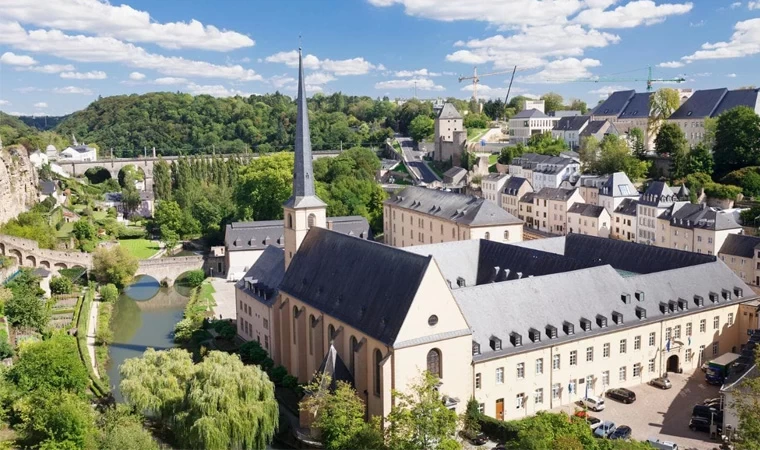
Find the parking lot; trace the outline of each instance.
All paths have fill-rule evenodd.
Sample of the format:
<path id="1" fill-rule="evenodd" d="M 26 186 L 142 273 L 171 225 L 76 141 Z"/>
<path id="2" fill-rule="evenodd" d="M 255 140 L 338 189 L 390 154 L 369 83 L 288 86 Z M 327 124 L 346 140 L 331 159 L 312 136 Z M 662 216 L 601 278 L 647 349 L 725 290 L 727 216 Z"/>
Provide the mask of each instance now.
<path id="1" fill-rule="evenodd" d="M 624 404 L 611 399 L 605 399 L 605 410 L 598 412 L 589 412 L 591 416 L 612 421 L 618 426 L 627 425 L 631 427 L 633 439 L 644 440 L 651 438 L 674 442 L 682 449 L 710 450 L 719 447 L 720 441 L 711 441 L 708 433 L 692 431 L 688 427 L 694 405 L 701 403 L 704 399 L 718 397 L 719 388 L 705 383 L 704 374 L 700 369 L 690 374 L 668 374 L 673 386 L 670 390 L 663 390 L 644 384 L 629 389 L 636 393 L 636 401 L 631 404 Z M 575 409 L 572 405 L 560 409 L 572 415 Z"/>

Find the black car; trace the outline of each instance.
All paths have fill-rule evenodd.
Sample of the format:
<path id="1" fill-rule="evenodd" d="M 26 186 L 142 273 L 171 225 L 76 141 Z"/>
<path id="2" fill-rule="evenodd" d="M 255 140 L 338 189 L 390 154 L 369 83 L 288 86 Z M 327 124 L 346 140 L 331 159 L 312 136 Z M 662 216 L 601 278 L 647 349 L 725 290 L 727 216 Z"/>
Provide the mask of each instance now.
<path id="1" fill-rule="evenodd" d="M 479 446 L 485 444 L 488 440 L 487 436 L 483 433 L 476 433 L 472 434 L 464 431 L 460 431 L 460 436 L 465 439 L 473 445 Z"/>
<path id="2" fill-rule="evenodd" d="M 717 406 L 699 405 L 695 405 L 692 412 L 692 417 L 701 417 L 709 419 L 714 416 L 722 418 L 722 413 Z"/>
<path id="3" fill-rule="evenodd" d="M 630 439 L 632 431 L 630 427 L 624 425 L 619 427 L 615 430 L 610 437 L 610 439 L 620 439 L 625 440 Z"/>
<path id="4" fill-rule="evenodd" d="M 710 432 L 710 426 L 711 422 L 709 418 L 696 416 L 691 418 L 689 425 L 689 428 L 694 431 Z M 720 433 L 722 432 L 722 421 L 715 420 L 717 427 L 717 432 Z"/>
<path id="5" fill-rule="evenodd" d="M 636 399 L 635 393 L 627 389 L 621 388 L 614 388 L 606 391 L 606 397 L 628 404 L 633 403 Z"/>

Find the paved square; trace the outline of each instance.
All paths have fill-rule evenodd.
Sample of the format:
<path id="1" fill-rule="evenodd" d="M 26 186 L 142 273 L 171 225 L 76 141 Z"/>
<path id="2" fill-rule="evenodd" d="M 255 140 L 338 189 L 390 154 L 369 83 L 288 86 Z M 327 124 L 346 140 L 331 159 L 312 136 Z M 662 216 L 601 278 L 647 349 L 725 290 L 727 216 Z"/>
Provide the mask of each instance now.
<path id="1" fill-rule="evenodd" d="M 688 427 L 694 405 L 701 403 L 704 399 L 718 397 L 719 388 L 707 384 L 704 379 L 704 373 L 699 369 L 690 374 L 668 374 L 673 387 L 667 391 L 645 384 L 627 388 L 636 393 L 637 400 L 631 404 L 624 404 L 612 399 L 605 398 L 606 410 L 599 412 L 590 412 L 590 414 L 603 420 L 612 420 L 617 426 L 626 425 L 631 426 L 633 439 L 644 440 L 651 438 L 674 442 L 682 449 L 709 450 L 719 447 L 720 441 L 710 439 L 708 433 L 692 431 Z M 571 414 L 576 410 L 571 406 L 565 406 L 560 409 Z"/>
<path id="2" fill-rule="evenodd" d="M 226 279 L 221 277 L 210 278 L 211 283 L 215 290 L 213 295 L 216 305 L 213 309 L 215 319 L 218 318 L 236 320 L 235 287 L 235 283 L 226 281 Z"/>

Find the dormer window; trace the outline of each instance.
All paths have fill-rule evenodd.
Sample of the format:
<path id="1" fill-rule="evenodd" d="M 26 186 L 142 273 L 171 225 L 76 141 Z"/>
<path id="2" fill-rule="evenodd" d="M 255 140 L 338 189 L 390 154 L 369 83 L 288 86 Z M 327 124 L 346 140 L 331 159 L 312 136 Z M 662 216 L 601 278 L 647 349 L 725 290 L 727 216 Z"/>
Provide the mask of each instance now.
<path id="1" fill-rule="evenodd" d="M 522 345 L 522 337 L 519 333 L 513 332 L 511 333 L 510 334 L 510 342 L 511 342 L 513 346 L 518 347 Z"/>
<path id="2" fill-rule="evenodd" d="M 642 291 L 636 291 L 635 296 L 636 300 L 640 302 L 644 301 L 645 297 L 644 292 Z"/>
<path id="3" fill-rule="evenodd" d="M 596 320 L 597 324 L 600 328 L 604 328 L 607 327 L 607 318 L 604 316 L 600 314 L 596 316 Z"/>
<path id="4" fill-rule="evenodd" d="M 612 318 L 614 323 L 619 325 L 623 324 L 623 314 L 619 312 L 615 311 L 613 311 L 612 314 Z"/>
<path id="5" fill-rule="evenodd" d="M 699 307 L 704 306 L 704 299 L 702 296 L 696 295 L 694 297 L 694 301 L 695 305 Z"/>
<path id="6" fill-rule="evenodd" d="M 551 339 L 556 339 L 557 337 L 557 329 L 555 326 L 551 325 L 547 325 L 546 328 L 546 332 L 547 336 Z"/>
<path id="7" fill-rule="evenodd" d="M 580 320 L 581 328 L 583 331 L 590 331 L 592 327 L 592 323 L 591 320 L 585 318 L 581 318 Z"/>
<path id="8" fill-rule="evenodd" d="M 529 339 L 533 342 L 540 342 L 541 338 L 540 337 L 540 331 L 534 328 L 530 328 L 529 331 Z"/>
<path id="9" fill-rule="evenodd" d="M 646 310 L 642 307 L 637 306 L 635 309 L 637 317 L 641 320 L 645 319 L 646 317 Z"/>
<path id="10" fill-rule="evenodd" d="M 563 323 L 563 331 L 568 335 L 573 335 L 574 333 L 574 324 L 571 323 L 567 321 L 566 321 L 564 322 Z"/>
<path id="11" fill-rule="evenodd" d="M 669 300 L 668 305 L 669 311 L 671 312 L 675 312 L 678 310 L 678 306 L 677 302 L 673 300 Z"/>
<path id="12" fill-rule="evenodd" d="M 710 292 L 709 294 L 709 298 L 712 303 L 717 303 L 719 298 L 717 293 L 713 292 Z"/>
<path id="13" fill-rule="evenodd" d="M 743 295 L 743 289 L 738 287 L 734 287 L 734 296 L 737 298 L 741 298 Z"/>
<path id="14" fill-rule="evenodd" d="M 662 314 L 667 314 L 669 310 L 668 305 L 666 302 L 660 302 L 659 307 L 660 310 Z"/>
<path id="15" fill-rule="evenodd" d="M 688 304 L 687 300 L 680 298 L 679 298 L 677 302 L 678 302 L 678 309 L 681 311 L 688 310 Z"/>
<path id="16" fill-rule="evenodd" d="M 473 341 L 472 344 L 472 354 L 475 355 L 479 355 L 481 352 L 480 348 L 480 344 L 475 341 Z"/>
<path id="17" fill-rule="evenodd" d="M 464 278 L 462 277 L 458 277 L 457 279 L 457 283 L 458 287 L 466 287 L 466 282 Z"/>
<path id="18" fill-rule="evenodd" d="M 726 289 L 722 289 L 722 297 L 726 300 L 731 300 L 731 291 L 730 291 Z"/>
<path id="19" fill-rule="evenodd" d="M 501 339 L 495 336 L 491 336 L 490 341 L 490 346 L 494 351 L 501 350 L 502 348 L 502 343 Z"/>
<path id="20" fill-rule="evenodd" d="M 621 299 L 624 304 L 630 304 L 631 302 L 631 295 L 627 293 L 625 293 L 621 295 Z"/>

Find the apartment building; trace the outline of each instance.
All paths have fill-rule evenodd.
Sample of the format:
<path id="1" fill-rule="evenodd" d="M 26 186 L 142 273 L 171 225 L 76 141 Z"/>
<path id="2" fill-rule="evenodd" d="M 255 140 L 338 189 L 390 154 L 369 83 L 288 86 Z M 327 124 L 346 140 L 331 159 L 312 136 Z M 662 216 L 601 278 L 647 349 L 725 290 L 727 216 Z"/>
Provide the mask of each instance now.
<path id="1" fill-rule="evenodd" d="M 612 223 L 610 237 L 616 239 L 624 240 L 632 242 L 636 242 L 637 236 L 637 217 L 638 201 L 630 198 L 625 198 L 614 210 L 611 217 Z"/>
<path id="2" fill-rule="evenodd" d="M 498 206 L 494 202 L 473 196 L 419 187 L 408 187 L 384 202 L 384 235 L 386 244 L 399 247 L 472 239 L 482 239 L 503 242 L 518 242 L 522 240 L 522 221 Z"/>
<path id="3" fill-rule="evenodd" d="M 567 210 L 567 232 L 606 238 L 610 237 L 610 232 L 611 216 L 607 209 L 601 206 L 582 203 L 575 203 Z"/>
<path id="4" fill-rule="evenodd" d="M 738 234 L 742 232 L 742 227 L 736 221 L 732 213 L 709 207 L 705 204 L 694 204 L 684 201 L 678 201 L 666 209 L 658 218 L 657 242 L 658 246 L 714 255 L 718 253 L 729 234 Z"/>
<path id="5" fill-rule="evenodd" d="M 544 188 L 539 191 L 532 194 L 525 194 L 533 199 L 533 222 L 532 227 L 545 232 L 562 235 L 567 234 L 567 213 L 573 204 L 578 203 L 582 203 L 583 199 L 577 189 L 548 188 Z M 524 199 L 522 202 L 526 203 Z"/>
<path id="6" fill-rule="evenodd" d="M 526 109 L 509 118 L 509 129 L 510 141 L 513 143 L 527 143 L 532 135 L 545 133 L 550 133 L 560 118 L 546 115 L 544 112 L 537 109 Z"/>
<path id="7" fill-rule="evenodd" d="M 575 179 L 567 180 L 560 185 L 561 188 L 572 189 L 577 188 L 583 199 L 584 203 L 595 205 L 599 205 L 599 197 L 600 189 L 604 184 L 608 180 L 609 176 L 603 175 L 581 175 Z"/>
<path id="8" fill-rule="evenodd" d="M 580 134 L 581 143 L 585 138 L 594 137 L 597 141 L 601 142 L 607 134 L 618 136 L 620 134 L 613 122 L 606 120 L 591 120 Z"/>
<path id="9" fill-rule="evenodd" d="M 524 224 L 530 228 L 539 228 L 542 219 L 541 214 L 537 212 L 534 215 L 534 205 L 536 192 L 531 191 L 524 194 L 518 201 L 518 218 L 522 217 Z"/>
<path id="10" fill-rule="evenodd" d="M 579 175 L 580 169 L 580 164 L 578 160 L 571 158 L 560 156 L 541 155 L 534 153 L 527 153 L 513 159 L 510 163 L 509 168 L 509 175 L 524 178 L 530 181 L 533 188 L 537 191 L 545 187 L 556 188 L 560 186 L 563 181 L 573 178 Z"/>
<path id="11" fill-rule="evenodd" d="M 524 221 L 526 220 L 524 212 L 520 209 L 519 204 L 520 200 L 526 194 L 534 191 L 532 186 L 528 180 L 521 177 L 511 176 L 504 187 L 501 195 L 502 197 L 501 205 L 508 213 Z"/>
<path id="12" fill-rule="evenodd" d="M 656 181 L 651 184 L 640 198 L 637 204 L 637 242 L 644 244 L 656 245 L 657 239 L 656 233 L 658 225 L 657 220 L 666 209 L 673 205 L 679 199 L 666 183 L 660 181 Z"/>
<path id="13" fill-rule="evenodd" d="M 753 286 L 760 286 L 760 237 L 744 235 L 745 234 L 730 234 L 725 239 L 718 253 L 719 258 L 740 278 L 745 282 Z"/>
<path id="14" fill-rule="evenodd" d="M 502 207 L 502 193 L 503 189 L 510 177 L 505 174 L 492 173 L 482 177 L 481 183 L 482 197 L 495 203 L 500 207 Z"/>
<path id="15" fill-rule="evenodd" d="M 554 126 L 551 132 L 554 139 L 562 139 L 572 149 L 576 149 L 580 147 L 580 135 L 590 121 L 590 116 L 586 115 L 580 115 L 576 116 L 571 116 L 561 117 Z"/>
<path id="16" fill-rule="evenodd" d="M 625 199 L 638 200 L 640 194 L 628 177 L 624 172 L 616 172 L 609 176 L 599 189 L 598 201 L 598 205 L 604 207 L 611 214 Z"/>

